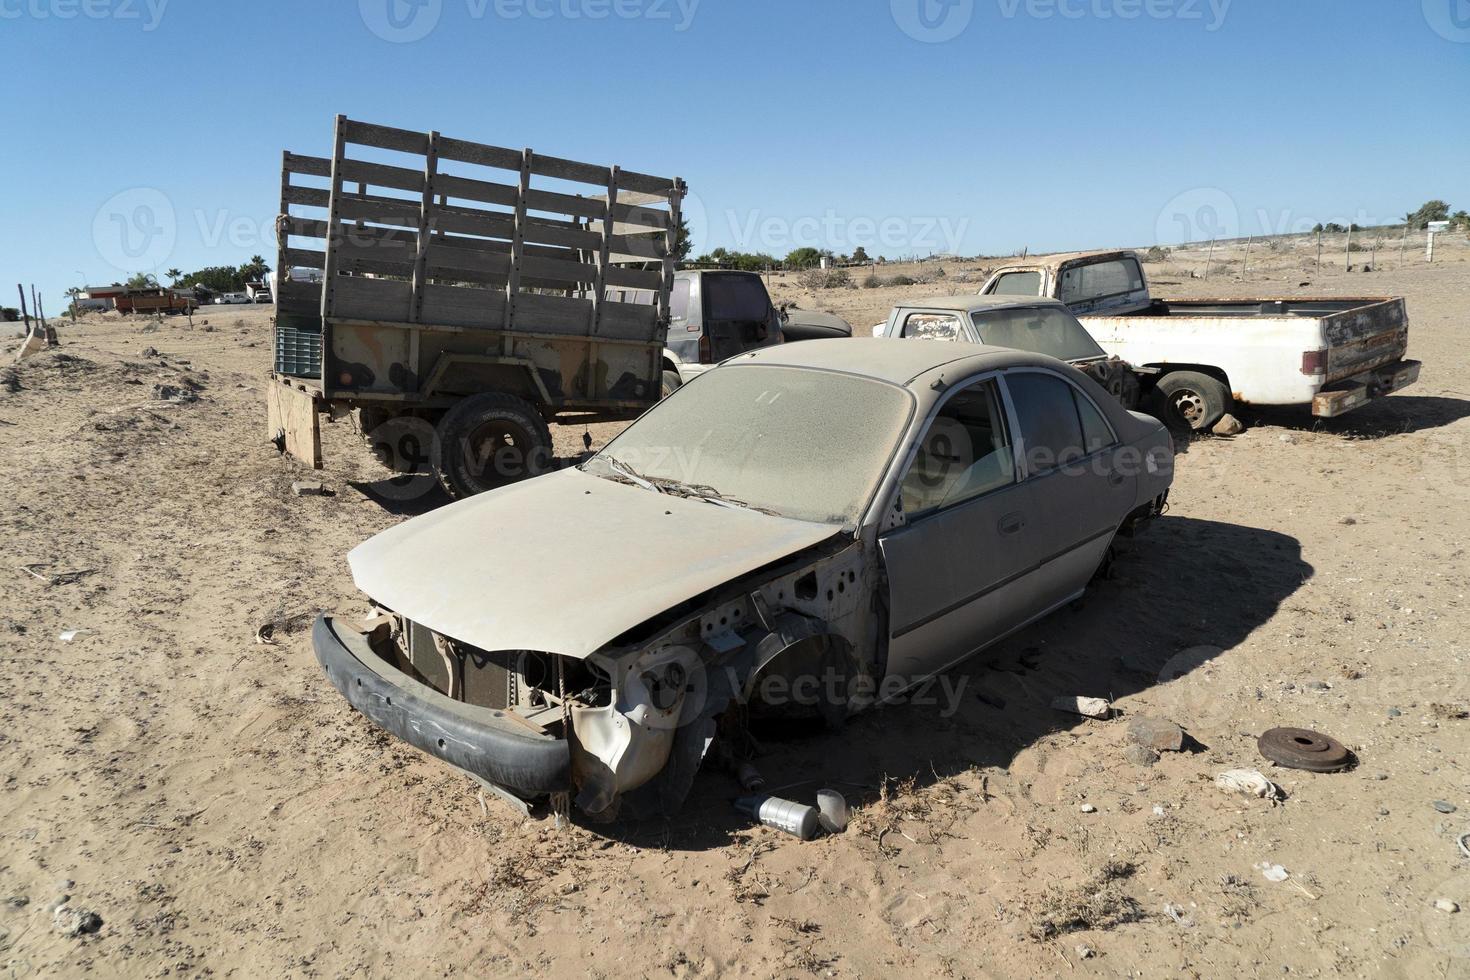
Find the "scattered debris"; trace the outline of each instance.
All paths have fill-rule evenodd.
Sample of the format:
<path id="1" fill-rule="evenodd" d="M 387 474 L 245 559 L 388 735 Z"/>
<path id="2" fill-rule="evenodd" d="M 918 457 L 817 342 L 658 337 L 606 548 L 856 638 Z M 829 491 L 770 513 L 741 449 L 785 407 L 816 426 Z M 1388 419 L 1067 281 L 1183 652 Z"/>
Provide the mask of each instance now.
<path id="1" fill-rule="evenodd" d="M 734 805 L 737 810 L 765 825 L 805 840 L 812 840 L 820 827 L 820 818 L 817 810 L 812 807 L 767 795 L 738 798 Z"/>
<path id="2" fill-rule="evenodd" d="M 840 792 L 824 788 L 817 793 L 817 804 L 820 827 L 829 834 L 844 832 L 849 822 L 850 814 L 846 799 Z"/>
<path id="3" fill-rule="evenodd" d="M 1463 704 L 1448 705 L 1439 703 L 1431 703 L 1430 708 L 1431 714 L 1435 717 L 1442 720 L 1463 720 L 1470 719 L 1470 709 Z"/>
<path id="4" fill-rule="evenodd" d="M 1087 814 L 1092 814 L 1097 812 L 1097 808 L 1094 804 L 1082 804 L 1079 808 L 1080 812 Z"/>
<path id="5" fill-rule="evenodd" d="M 79 638 L 84 636 L 91 635 L 92 631 L 83 629 L 73 629 L 62 632 L 57 638 L 63 643 L 70 644 Z"/>
<path id="6" fill-rule="evenodd" d="M 1456 812 L 1457 806 L 1447 801 L 1440 800 L 1432 802 L 1434 809 L 1443 814 L 1450 814 Z"/>
<path id="7" fill-rule="evenodd" d="M 181 387 L 162 383 L 153 385 L 153 397 L 158 400 L 178 404 L 193 403 L 199 400 L 197 392 L 193 388 L 186 386 Z"/>
<path id="8" fill-rule="evenodd" d="M 155 358 L 160 356 L 158 350 L 151 346 L 147 346 L 140 352 L 140 356 L 147 358 Z"/>
<path id="9" fill-rule="evenodd" d="M 1213 434 L 1223 436 L 1233 436 L 1245 432 L 1245 426 L 1234 416 L 1228 413 L 1221 417 L 1211 430 Z"/>
<path id="10" fill-rule="evenodd" d="M 1446 899 L 1440 899 L 1435 901 L 1434 906 L 1439 911 L 1451 914 L 1458 913 L 1461 907 L 1456 902 Z"/>
<path id="11" fill-rule="evenodd" d="M 1263 733 L 1258 740 L 1258 749 L 1265 758 L 1284 767 L 1322 773 L 1340 771 L 1354 764 L 1356 760 L 1349 750 L 1330 736 L 1309 730 L 1294 728 L 1276 728 Z"/>
<path id="12" fill-rule="evenodd" d="M 1284 794 L 1280 788 L 1257 770 L 1245 769 L 1231 769 L 1220 773 L 1215 779 L 1215 785 L 1224 791 L 1238 793 L 1275 801 L 1283 798 Z"/>
<path id="13" fill-rule="evenodd" d="M 1308 680 L 1303 686 L 1308 690 L 1322 692 L 1331 690 L 1331 684 L 1321 680 Z"/>
<path id="14" fill-rule="evenodd" d="M 292 485 L 293 492 L 298 496 L 321 496 L 325 495 L 325 487 L 321 482 L 315 481 L 295 481 Z"/>
<path id="15" fill-rule="evenodd" d="M 275 623 L 266 623 L 257 628 L 255 638 L 256 642 L 261 645 L 276 645 L 275 640 L 273 638 L 275 630 Z"/>
<path id="16" fill-rule="evenodd" d="M 1285 433 L 1280 436 L 1279 439 L 1282 443 L 1290 445 L 1296 443 L 1296 437 L 1289 433 Z"/>
<path id="17" fill-rule="evenodd" d="M 1255 867 L 1262 872 L 1264 877 L 1268 880 L 1274 882 L 1281 882 L 1285 881 L 1290 877 L 1290 873 L 1281 864 L 1273 864 L 1269 862 L 1260 862 Z"/>
<path id="18" fill-rule="evenodd" d="M 1152 766 L 1160 760 L 1160 756 L 1158 752 L 1146 746 L 1135 744 L 1130 744 L 1125 749 L 1123 754 L 1125 760 L 1135 765 L 1146 767 Z"/>
<path id="19" fill-rule="evenodd" d="M 1085 960 L 1094 957 L 1096 954 L 1095 950 L 1086 944 L 1079 944 L 1073 949 L 1078 957 Z"/>
<path id="20" fill-rule="evenodd" d="M 1194 924 L 1192 920 L 1186 915 L 1183 909 L 1170 903 L 1165 903 L 1163 910 L 1165 915 L 1184 928 L 1193 928 Z"/>
<path id="21" fill-rule="evenodd" d="M 1134 743 L 1161 752 L 1165 751 L 1180 752 L 1184 749 L 1185 733 L 1181 727 L 1169 720 L 1142 716 L 1138 716 L 1130 723 L 1127 734 L 1129 739 Z"/>
<path id="22" fill-rule="evenodd" d="M 99 931 L 103 924 L 102 918 L 95 912 L 84 909 L 74 909 L 67 905 L 61 905 L 53 912 L 53 923 L 56 929 L 65 936 L 73 938 Z"/>
<path id="23" fill-rule="evenodd" d="M 95 573 L 96 569 L 82 569 L 57 573 L 44 573 L 37 570 L 49 567 L 49 563 L 27 563 L 19 566 L 21 570 L 35 578 L 53 586 L 68 584 L 74 584 L 87 575 Z"/>
<path id="24" fill-rule="evenodd" d="M 1351 516 L 1345 516 L 1339 519 L 1338 524 L 1346 526 L 1353 526 L 1358 523 L 1356 518 Z"/>
<path id="25" fill-rule="evenodd" d="M 1111 717 L 1112 707 L 1109 701 L 1102 698 L 1074 696 L 1060 696 L 1053 700 L 1051 706 L 1053 710 L 1069 713 L 1100 720 Z"/>

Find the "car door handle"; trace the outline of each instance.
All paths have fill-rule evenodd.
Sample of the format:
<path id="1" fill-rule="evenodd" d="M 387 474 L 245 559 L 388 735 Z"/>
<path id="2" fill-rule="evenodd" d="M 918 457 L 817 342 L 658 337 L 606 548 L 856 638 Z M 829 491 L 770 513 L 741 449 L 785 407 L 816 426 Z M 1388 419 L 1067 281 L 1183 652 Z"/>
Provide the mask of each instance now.
<path id="1" fill-rule="evenodd" d="M 1017 512 L 1005 515 L 997 522 L 997 528 L 1000 534 L 1005 535 L 1013 535 L 1021 531 L 1025 525 L 1025 520 L 1022 514 Z"/>

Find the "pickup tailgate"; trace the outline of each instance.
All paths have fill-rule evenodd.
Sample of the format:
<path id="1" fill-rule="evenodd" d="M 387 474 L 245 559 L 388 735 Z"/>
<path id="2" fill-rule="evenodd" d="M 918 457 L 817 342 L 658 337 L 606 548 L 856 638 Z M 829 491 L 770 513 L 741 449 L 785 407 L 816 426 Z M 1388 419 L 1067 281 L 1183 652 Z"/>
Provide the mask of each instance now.
<path id="1" fill-rule="evenodd" d="M 1340 381 L 1401 360 L 1407 351 L 1408 333 L 1405 301 L 1401 298 L 1364 300 L 1363 304 L 1322 317 L 1323 335 L 1327 346 L 1326 383 Z"/>

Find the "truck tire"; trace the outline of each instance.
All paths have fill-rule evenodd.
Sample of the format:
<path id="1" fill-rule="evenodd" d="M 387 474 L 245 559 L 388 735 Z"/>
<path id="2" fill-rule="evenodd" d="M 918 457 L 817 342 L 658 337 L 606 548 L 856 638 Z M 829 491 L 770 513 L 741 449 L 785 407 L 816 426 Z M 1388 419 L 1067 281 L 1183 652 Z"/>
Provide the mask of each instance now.
<path id="1" fill-rule="evenodd" d="M 521 398 L 503 393 L 484 393 L 462 399 L 447 411 L 437 426 L 438 441 L 434 467 L 442 486 L 451 498 L 461 499 L 543 473 L 551 468 L 552 442 L 548 425 L 533 405 Z"/>
<path id="2" fill-rule="evenodd" d="M 667 398 L 676 390 L 681 387 L 683 382 L 677 372 L 670 370 L 665 370 L 662 372 L 661 393 L 661 398 Z"/>
<path id="3" fill-rule="evenodd" d="M 1175 371 L 1167 374 L 1157 382 L 1157 393 L 1163 402 L 1163 420 L 1172 426 L 1199 431 L 1209 431 L 1231 407 L 1233 401 L 1227 387 L 1219 380 L 1206 374 L 1190 371 Z"/>

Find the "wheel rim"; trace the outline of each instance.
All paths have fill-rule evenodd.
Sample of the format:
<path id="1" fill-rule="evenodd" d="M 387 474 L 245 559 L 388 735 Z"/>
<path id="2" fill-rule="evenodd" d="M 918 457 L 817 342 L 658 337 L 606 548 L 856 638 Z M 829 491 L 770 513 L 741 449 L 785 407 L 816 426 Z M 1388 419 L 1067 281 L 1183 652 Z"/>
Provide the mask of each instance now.
<path id="1" fill-rule="evenodd" d="M 1188 389 L 1175 392 L 1171 397 L 1171 406 L 1178 415 L 1193 428 L 1199 428 L 1205 419 L 1207 411 L 1205 399 L 1200 393 Z"/>
<path id="2" fill-rule="evenodd" d="M 499 484 L 524 477 L 529 471 L 531 462 L 529 455 L 535 442 L 524 428 L 510 421 L 497 419 L 484 421 L 469 432 L 465 441 L 467 469 L 475 481 L 487 484 Z M 507 449 L 516 450 L 519 454 L 511 464 L 520 466 L 520 472 L 500 473 L 498 469 L 500 456 Z"/>

